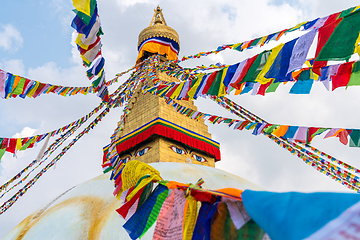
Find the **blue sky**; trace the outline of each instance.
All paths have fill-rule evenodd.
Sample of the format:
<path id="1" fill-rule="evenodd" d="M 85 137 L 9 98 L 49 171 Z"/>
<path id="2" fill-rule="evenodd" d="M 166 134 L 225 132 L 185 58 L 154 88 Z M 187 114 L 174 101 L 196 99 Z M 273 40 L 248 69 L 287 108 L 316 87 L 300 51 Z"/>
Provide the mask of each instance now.
<path id="1" fill-rule="evenodd" d="M 240 42 L 265 35 L 294 26 L 298 23 L 334 13 L 359 4 L 356 0 L 339 1 L 329 0 L 274 1 L 266 0 L 243 1 L 233 0 L 217 1 L 213 0 L 189 1 L 129 0 L 99 0 L 99 12 L 103 30 L 105 34 L 102 38 L 103 46 L 103 54 L 106 60 L 106 75 L 108 80 L 113 78 L 115 74 L 124 71 L 133 66 L 137 55 L 137 38 L 140 31 L 149 25 L 155 7 L 160 3 L 167 23 L 179 32 L 181 47 L 180 56 L 216 49 L 220 44 Z M 0 69 L 39 81 L 70 86 L 86 86 L 90 84 L 85 75 L 78 52 L 71 43 L 73 36 L 73 31 L 70 26 L 73 16 L 71 0 L 29 1 L 3 1 L 0 19 Z M 209 130 L 215 140 L 221 143 L 222 161 L 215 166 L 245 178 L 271 191 L 348 191 L 344 187 L 312 169 L 301 161 L 262 136 L 254 136 L 247 132 L 234 131 L 224 126 L 210 125 Z M 277 92 L 264 97 L 245 95 L 231 98 L 237 102 L 272 123 L 295 125 L 354 128 L 360 128 L 356 102 L 360 101 L 360 88 L 338 89 L 334 92 L 327 92 L 318 84 L 314 88 L 311 94 L 298 96 L 288 94 L 289 86 L 281 86 Z M 55 170 L 51 170 L 42 177 L 35 186 L 8 211 L 0 217 L 0 238 L 3 237 L 23 219 L 44 204 L 71 187 L 101 174 L 102 147 L 107 144 L 121 113 L 121 109 L 115 109 L 89 134 L 84 136 L 59 162 Z M 12 99 L 0 101 L 0 137 L 11 137 L 17 134 L 23 136 L 48 132 L 65 125 L 87 114 L 100 102 L 96 95 L 66 97 L 47 95 L 35 99 Z M 4 182 L 26 166 L 38 153 L 40 147 L 20 153 L 16 159 L 9 154 L 5 154 L 0 165 L 0 183 Z M 341 145 L 337 139 L 324 140 L 320 138 L 314 140 L 314 145 L 331 154 L 358 167 L 359 150 Z M 228 51 L 197 60 L 184 62 L 183 66 L 193 66 L 220 62 L 226 64 L 236 63 L 257 53 L 259 49 L 242 52 Z M 195 103 L 201 111 L 229 117 L 233 116 L 208 100 L 201 99 Z M 294 35 L 285 36 L 284 41 L 289 41 Z"/>

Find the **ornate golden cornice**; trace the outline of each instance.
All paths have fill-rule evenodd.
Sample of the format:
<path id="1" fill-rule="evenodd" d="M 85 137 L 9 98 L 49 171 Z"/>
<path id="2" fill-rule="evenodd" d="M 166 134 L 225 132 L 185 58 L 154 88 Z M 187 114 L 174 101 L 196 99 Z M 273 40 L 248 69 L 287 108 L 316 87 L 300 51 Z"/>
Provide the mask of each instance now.
<path id="1" fill-rule="evenodd" d="M 168 26 L 167 26 L 166 22 L 162 13 L 162 8 L 161 10 L 159 6 L 154 11 L 155 13 L 150 23 L 150 26 L 142 30 L 139 35 L 138 42 L 138 48 L 142 42 L 150 38 L 155 37 L 165 37 L 170 39 L 176 42 L 180 45 L 179 36 L 177 32 L 172 28 Z"/>

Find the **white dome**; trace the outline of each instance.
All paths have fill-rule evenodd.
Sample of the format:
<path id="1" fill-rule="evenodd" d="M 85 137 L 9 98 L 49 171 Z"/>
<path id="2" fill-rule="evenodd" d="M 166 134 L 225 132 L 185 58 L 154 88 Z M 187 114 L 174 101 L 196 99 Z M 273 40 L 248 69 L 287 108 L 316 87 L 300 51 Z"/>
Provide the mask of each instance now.
<path id="1" fill-rule="evenodd" d="M 45 239 L 49 240 L 54 239 L 77 239 L 130 239 L 127 233 L 122 227 L 125 222 L 122 218 L 115 210 L 120 207 L 120 202 L 112 194 L 114 190 L 113 182 L 109 180 L 110 172 L 95 178 L 72 188 L 68 190 L 26 218 L 3 239 L 7 240 L 14 239 L 34 240 Z M 171 180 L 186 183 L 195 183 L 198 179 L 203 178 L 205 182 L 202 186 L 207 189 L 217 189 L 228 187 L 242 189 L 263 190 L 262 188 L 242 178 L 218 169 L 194 164 L 176 163 L 163 163 L 151 163 L 150 165 L 157 169 L 165 180 Z M 152 239 L 155 223 L 152 228 L 141 239 Z"/>

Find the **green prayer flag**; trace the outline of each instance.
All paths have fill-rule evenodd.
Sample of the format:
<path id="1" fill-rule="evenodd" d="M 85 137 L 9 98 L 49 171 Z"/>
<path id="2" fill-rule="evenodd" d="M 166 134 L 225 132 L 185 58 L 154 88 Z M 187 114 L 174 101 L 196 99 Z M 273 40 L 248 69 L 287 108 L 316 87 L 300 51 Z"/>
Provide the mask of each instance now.
<path id="1" fill-rule="evenodd" d="M 319 128 L 316 132 L 311 135 L 312 139 L 313 138 L 318 135 L 322 134 L 324 132 L 330 128 Z"/>
<path id="2" fill-rule="evenodd" d="M 13 91 L 12 94 L 17 95 L 21 95 L 23 91 L 25 83 L 25 78 L 21 78 L 18 84 Z"/>
<path id="3" fill-rule="evenodd" d="M 20 151 L 26 150 L 31 143 L 33 139 L 34 138 L 29 138 L 27 142 L 21 147 Z"/>
<path id="4" fill-rule="evenodd" d="M 265 233 L 252 219 L 248 222 L 241 228 L 237 231 L 237 238 L 238 240 L 243 239 L 249 239 L 260 240 L 264 238 Z"/>
<path id="5" fill-rule="evenodd" d="M 298 80 L 307 80 L 311 79 L 310 72 L 310 70 L 305 70 L 301 72 Z"/>
<path id="6" fill-rule="evenodd" d="M 84 24 L 89 25 L 91 19 L 95 9 L 96 4 L 96 0 L 91 0 L 90 5 L 90 16 L 75 9 L 72 11 L 76 13 L 79 18 L 81 18 Z"/>
<path id="7" fill-rule="evenodd" d="M 262 37 L 255 39 L 250 45 L 249 47 L 252 47 L 257 45 L 262 38 Z"/>
<path id="8" fill-rule="evenodd" d="M 150 214 L 146 223 L 146 225 L 142 233 L 139 238 L 141 238 L 156 221 L 157 219 L 161 208 L 169 193 L 169 189 L 166 189 L 166 190 L 159 194 L 156 200 L 156 202 Z"/>
<path id="9" fill-rule="evenodd" d="M 268 93 L 275 92 L 278 87 L 279 86 L 281 82 L 278 82 L 274 83 L 274 81 L 273 81 L 266 90 L 265 93 Z"/>
<path id="10" fill-rule="evenodd" d="M 353 67 L 350 79 L 348 83 L 346 89 L 349 85 L 350 86 L 360 85 L 360 62 L 355 62 L 353 65 Z"/>
<path id="11" fill-rule="evenodd" d="M 355 48 L 355 43 L 359 35 L 360 29 L 360 10 L 350 14 L 344 17 L 344 18 L 338 25 L 327 41 L 315 61 L 342 60 L 348 60 L 354 52 Z"/>
<path id="12" fill-rule="evenodd" d="M 221 81 L 223 75 L 224 69 L 221 69 L 217 74 L 213 82 L 208 91 L 208 94 L 211 95 L 215 95 L 217 96 L 219 92 Z"/>
<path id="13" fill-rule="evenodd" d="M 360 130 L 352 130 L 352 132 L 350 134 L 350 142 L 349 146 L 352 147 L 360 147 Z"/>
<path id="14" fill-rule="evenodd" d="M 137 208 L 138 210 L 140 207 L 146 200 L 150 195 L 153 189 L 153 187 L 154 183 L 152 182 L 149 183 L 145 186 L 143 191 L 139 199 L 139 200 Z"/>
<path id="15" fill-rule="evenodd" d="M 224 123 L 229 123 L 233 120 L 231 119 L 228 119 L 224 120 Z"/>
<path id="16" fill-rule="evenodd" d="M 352 7 L 348 9 L 342 11 L 338 17 L 339 18 L 345 17 L 346 16 L 352 12 L 355 8 L 356 7 Z"/>
<path id="17" fill-rule="evenodd" d="M 0 161 L 1 163 L 1 158 L 2 158 L 6 150 L 5 147 L 4 149 L 0 149 Z"/>
<path id="18" fill-rule="evenodd" d="M 248 82 L 254 82 L 258 75 L 261 71 L 265 64 L 267 60 L 269 55 L 270 55 L 271 51 L 264 51 L 258 55 L 253 63 L 250 67 L 248 71 L 241 82 L 241 83 Z"/>
<path id="19" fill-rule="evenodd" d="M 251 78 L 251 81 L 254 82 L 257 78 L 259 74 L 263 69 L 267 61 L 270 54 L 271 54 L 271 50 L 269 51 L 265 51 L 261 54 L 259 55 L 261 55 L 260 60 L 260 62 L 253 74 Z"/>
<path id="20" fill-rule="evenodd" d="M 275 128 L 279 126 L 280 125 L 273 124 L 275 125 L 272 125 L 263 130 L 263 132 L 268 133 L 266 134 L 271 134 L 274 130 Z"/>

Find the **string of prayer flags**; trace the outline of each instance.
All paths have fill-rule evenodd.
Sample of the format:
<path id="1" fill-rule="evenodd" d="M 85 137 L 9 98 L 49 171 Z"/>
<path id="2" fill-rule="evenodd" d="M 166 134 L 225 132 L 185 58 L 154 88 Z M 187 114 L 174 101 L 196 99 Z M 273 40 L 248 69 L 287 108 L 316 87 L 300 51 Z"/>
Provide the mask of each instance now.
<path id="1" fill-rule="evenodd" d="M 70 142 L 67 146 L 63 148 L 61 152 L 48 164 L 39 172 L 37 173 L 35 177 L 28 182 L 15 194 L 9 199 L 3 203 L 0 207 L 0 215 L 9 209 L 19 198 L 19 197 L 24 195 L 37 181 L 40 177 L 59 161 L 64 154 L 82 137 L 86 134 L 92 129 L 97 126 L 98 123 L 109 113 L 111 108 L 118 106 L 118 102 L 119 100 L 118 96 L 115 96 L 114 99 L 109 102 L 104 110 L 86 127 Z M 102 102 L 98 107 L 106 105 Z"/>
<path id="2" fill-rule="evenodd" d="M 31 148 L 32 148 L 48 136 L 52 137 L 56 135 L 64 132 L 75 126 L 84 122 L 94 114 L 98 112 L 104 105 L 105 104 L 100 104 L 99 106 L 83 117 L 73 122 L 53 131 L 46 133 L 29 137 L 21 138 L 0 138 L 0 161 L 6 150 L 6 152 L 16 154 L 16 152 L 25 150 Z"/>
<path id="3" fill-rule="evenodd" d="M 268 124 L 261 120 L 261 122 L 253 122 L 246 120 L 242 121 L 224 118 L 217 116 L 202 113 L 194 110 L 190 110 L 175 103 L 173 106 L 176 111 L 194 119 L 200 119 L 202 118 L 208 120 L 212 123 L 226 123 L 229 127 L 234 124 L 234 129 L 243 130 L 243 129 L 252 130 L 254 135 L 262 133 L 267 136 L 281 146 L 287 149 L 292 153 L 295 153 L 308 164 L 323 173 L 326 174 L 346 186 L 352 190 L 359 191 L 360 182 L 358 181 L 359 177 L 349 173 L 323 159 L 316 156 L 305 149 L 283 138 L 285 136 L 289 129 L 297 134 L 296 137 L 297 141 L 302 140 L 300 141 L 306 142 L 308 133 L 308 128 L 304 127 L 284 126 Z M 319 128 L 310 129 L 311 137 L 312 137 L 325 131 Z M 169 103 L 173 101 L 167 98 L 166 102 Z M 241 115 L 237 115 L 246 119 L 247 117 Z M 306 152 L 306 155 L 303 153 Z"/>
<path id="4" fill-rule="evenodd" d="M 307 143 L 311 143 L 314 137 L 324 133 L 328 134 L 323 138 L 334 137 L 338 137 L 340 142 L 347 146 L 348 142 L 348 138 L 353 139 L 351 144 L 352 148 L 354 146 L 360 147 L 358 137 L 358 133 L 359 129 L 344 129 L 332 128 L 310 127 L 294 126 L 275 124 L 264 123 L 260 122 L 242 121 L 234 119 L 225 118 L 220 116 L 204 113 L 183 106 L 169 98 L 158 95 L 161 97 L 165 98 L 165 102 L 173 107 L 175 111 L 196 120 L 203 119 L 208 121 L 213 124 L 217 123 L 218 124 L 223 123 L 228 125 L 229 127 L 234 124 L 238 127 L 234 129 L 242 130 L 244 129 L 249 130 L 253 130 L 253 135 L 258 135 L 263 132 L 267 134 L 273 134 L 278 137 L 286 140 L 289 139 L 292 141 L 302 142 Z M 219 101 L 224 101 L 222 105 L 226 105 L 225 101 L 219 98 L 218 102 Z M 329 135 L 333 130 L 338 130 L 333 134 Z M 148 91 L 153 94 L 156 93 Z"/>
<path id="5" fill-rule="evenodd" d="M 253 64 L 258 57 L 258 55 L 252 58 L 244 61 L 207 74 L 201 73 L 194 74 L 195 77 L 183 82 L 169 82 L 161 81 L 161 85 L 157 82 L 158 85 L 144 89 L 145 92 L 149 92 L 153 94 L 165 96 L 169 98 L 178 100 L 185 99 L 196 99 L 201 96 L 216 96 L 220 97 L 230 93 L 236 87 L 235 95 L 249 93 L 253 95 L 265 95 L 266 93 L 275 92 L 282 81 L 287 78 L 293 85 L 289 92 L 291 94 L 310 94 L 314 82 L 322 83 L 328 91 L 333 91 L 340 87 L 356 86 L 360 85 L 360 62 L 350 62 L 334 65 L 326 66 L 319 69 L 323 73 L 320 77 L 312 72 L 313 68 L 302 68 L 286 75 L 283 78 L 275 79 L 281 75 L 271 75 L 275 78 L 265 78 L 264 68 L 270 66 L 267 63 L 274 60 L 271 53 L 267 61 L 261 71 L 256 67 L 252 68 Z M 178 75 L 178 78 L 183 81 L 184 75 Z M 285 75 L 287 70 L 283 70 Z"/>
<path id="6" fill-rule="evenodd" d="M 25 78 L 0 69 L 0 97 L 4 99 L 15 98 L 19 96 L 24 99 L 26 97 L 35 98 L 40 96 L 40 95 L 52 93 L 57 94 L 63 96 L 71 96 L 79 94 L 83 94 L 86 95 L 93 92 L 93 87 L 69 87 L 58 85 L 54 85 L 46 83 L 43 83 Z"/>
<path id="7" fill-rule="evenodd" d="M 74 43 L 76 43 L 85 67 L 87 76 L 92 82 L 92 86 L 97 94 L 103 101 L 107 102 L 109 101 L 108 90 L 105 81 L 105 72 L 104 70 L 105 60 L 102 55 L 101 50 L 102 43 L 100 37 L 103 34 L 98 13 L 96 0 L 88 0 L 84 1 L 80 0 L 73 0 L 73 4 L 76 9 L 75 11 L 76 15 L 72 22 L 71 26 L 77 31 L 78 35 Z"/>
<path id="8" fill-rule="evenodd" d="M 228 236 L 231 231 L 232 239 L 262 239 L 264 232 L 251 218 L 244 207 L 241 197 L 242 190 L 231 188 L 227 188 L 216 190 L 203 189 L 201 186 L 204 181 L 201 178 L 196 184 L 186 184 L 173 181 L 155 180 L 147 184 L 150 185 L 150 189 L 145 186 L 130 199 L 128 194 L 134 191 L 134 187 L 128 185 L 124 190 L 120 199 L 126 200 L 117 211 L 126 221 L 123 227 L 127 230 L 131 239 L 136 239 L 141 238 L 152 225 L 156 222 L 153 238 L 159 240 L 182 239 L 194 239 L 212 238 Z M 143 179 L 148 179 L 149 175 L 145 173 L 134 174 L 133 166 L 140 167 L 146 169 L 153 168 L 145 163 L 133 160 L 126 163 L 120 178 L 125 178 L 119 182 L 128 182 L 130 178 L 136 187 Z M 159 183 L 156 188 L 152 189 L 152 183 Z M 199 212 L 196 210 L 200 206 Z"/>
<path id="9" fill-rule="evenodd" d="M 281 147 L 287 150 L 301 159 L 307 164 L 322 173 L 352 190 L 360 192 L 360 187 L 359 176 L 353 174 L 341 168 L 343 167 L 353 172 L 353 173 L 358 174 L 359 170 L 329 155 L 318 150 L 310 145 L 294 142 L 280 138 L 273 134 L 267 134 L 268 129 L 273 129 L 277 126 L 266 127 L 268 123 L 247 110 L 228 99 L 224 97 L 222 98 L 214 97 L 210 98 L 229 111 L 242 118 L 249 119 L 252 121 L 245 121 L 242 123 L 237 123 L 234 128 L 243 129 L 241 126 L 245 127 L 244 123 L 248 124 L 254 121 L 257 123 L 261 123 L 264 134 Z M 314 128 L 309 131 L 314 135 L 321 133 L 320 128 Z M 326 157 L 337 165 L 334 165 L 322 157 Z M 303 136 L 306 138 L 305 131 L 301 131 Z M 257 131 L 255 127 L 253 134 Z M 308 147 L 311 151 L 307 150 Z M 303 130 L 303 127 L 299 128 Z"/>

